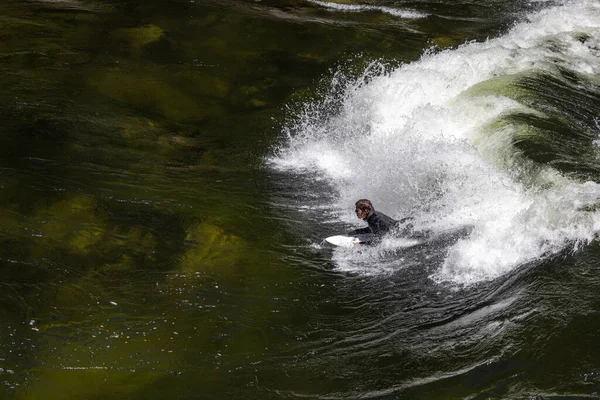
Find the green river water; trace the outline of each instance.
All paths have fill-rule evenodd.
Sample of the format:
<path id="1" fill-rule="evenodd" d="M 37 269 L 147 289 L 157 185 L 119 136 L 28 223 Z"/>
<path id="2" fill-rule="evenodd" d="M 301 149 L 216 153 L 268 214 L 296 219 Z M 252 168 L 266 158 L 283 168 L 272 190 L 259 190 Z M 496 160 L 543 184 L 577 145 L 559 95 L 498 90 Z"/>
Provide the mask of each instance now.
<path id="1" fill-rule="evenodd" d="M 383 74 L 422 57 L 499 36 L 549 4 L 511 0 L 478 2 L 428 1 L 366 1 L 359 12 L 308 1 L 48 0 L 4 0 L 0 6 L 0 399 L 214 399 L 343 398 L 477 399 L 498 398 L 598 398 L 600 391 L 599 250 L 596 242 L 538 254 L 474 285 L 446 285 L 432 278 L 448 253 L 444 250 L 423 250 L 403 258 L 405 273 L 374 274 L 342 270 L 333 250 L 320 244 L 320 238 L 351 229 L 339 215 L 337 186 L 321 176 L 273 167 L 271 161 L 317 101 L 342 95 L 331 82 L 337 76 L 350 83 L 377 59 Z M 598 163 L 590 145 L 599 96 L 598 82 L 564 74 L 553 91 L 550 77 L 523 77 L 518 87 L 538 93 L 529 106 L 550 112 L 550 120 L 515 113 L 510 121 L 549 133 L 550 139 L 534 139 L 524 134 L 516 145 L 527 158 L 577 179 L 597 181 Z M 422 18 L 404 18 L 388 13 L 386 6 L 422 13 Z M 549 91 L 540 93 L 536 79 L 542 79 Z M 496 91 L 494 84 L 472 90 Z M 581 203 L 595 213 L 593 201 Z M 557 90 L 573 94 L 553 97 Z M 377 257 L 365 263 L 380 265 Z"/>

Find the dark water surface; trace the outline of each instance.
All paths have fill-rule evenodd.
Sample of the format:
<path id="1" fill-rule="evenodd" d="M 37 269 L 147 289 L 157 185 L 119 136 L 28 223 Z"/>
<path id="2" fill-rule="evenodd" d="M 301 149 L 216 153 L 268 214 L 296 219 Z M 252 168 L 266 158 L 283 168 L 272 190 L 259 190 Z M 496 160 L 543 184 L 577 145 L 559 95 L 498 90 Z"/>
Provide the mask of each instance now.
<path id="1" fill-rule="evenodd" d="M 405 399 L 600 398 L 600 247 L 595 239 L 600 227 L 600 107 L 600 10 L 595 2 L 461 1 L 318 2 L 304 1 L 168 1 L 4 0 L 0 8 L 0 399 L 400 398 Z M 338 250 L 322 245 L 321 238 L 358 227 L 351 214 L 354 200 L 367 195 L 392 216 L 415 215 L 415 227 L 435 233 L 436 240 L 407 249 L 391 241 L 371 250 Z M 585 21 L 573 23 L 571 15 L 585 16 Z M 547 28 L 564 20 L 564 28 Z"/>

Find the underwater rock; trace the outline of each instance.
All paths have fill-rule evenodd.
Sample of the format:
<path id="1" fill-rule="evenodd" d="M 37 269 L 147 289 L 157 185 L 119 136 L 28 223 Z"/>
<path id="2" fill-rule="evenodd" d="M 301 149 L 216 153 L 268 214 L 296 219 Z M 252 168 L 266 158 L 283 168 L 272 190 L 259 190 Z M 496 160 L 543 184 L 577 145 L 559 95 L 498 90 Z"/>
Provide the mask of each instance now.
<path id="1" fill-rule="evenodd" d="M 231 102 L 235 107 L 246 109 L 251 109 L 262 108 L 268 105 L 268 101 L 266 99 L 267 91 L 271 85 L 271 83 L 267 81 L 261 85 L 251 86 L 247 85 L 239 87 L 232 93 Z"/>
<path id="2" fill-rule="evenodd" d="M 222 109 L 200 95 L 196 96 L 179 89 L 165 78 L 164 74 L 159 73 L 149 74 L 139 71 L 134 73 L 115 69 L 107 72 L 90 80 L 91 86 L 97 89 L 103 95 L 147 112 L 159 113 L 168 119 L 179 122 L 188 122 L 201 121 L 221 115 Z"/>
<path id="3" fill-rule="evenodd" d="M 106 227 L 102 217 L 97 214 L 93 198 L 82 195 L 78 195 L 63 200 L 59 200 L 46 207 L 39 209 L 34 218 L 38 225 L 37 227 L 44 241 L 60 246 L 70 253 L 85 254 L 89 253 L 94 245 L 98 243 L 104 235 Z"/>
<path id="4" fill-rule="evenodd" d="M 208 270 L 214 271 L 231 270 L 245 255 L 248 249 L 248 244 L 241 238 L 235 235 L 225 233 L 223 229 L 217 226 L 207 223 L 201 223 L 189 229 L 186 239 L 193 247 L 184 253 L 181 263 L 181 270 L 186 273 L 193 273 Z"/>
<path id="5" fill-rule="evenodd" d="M 113 36 L 119 39 L 125 40 L 134 51 L 138 51 L 145 46 L 160 39 L 164 35 L 164 31 L 159 27 L 152 24 L 141 26 L 136 28 L 120 29 L 113 32 Z"/>

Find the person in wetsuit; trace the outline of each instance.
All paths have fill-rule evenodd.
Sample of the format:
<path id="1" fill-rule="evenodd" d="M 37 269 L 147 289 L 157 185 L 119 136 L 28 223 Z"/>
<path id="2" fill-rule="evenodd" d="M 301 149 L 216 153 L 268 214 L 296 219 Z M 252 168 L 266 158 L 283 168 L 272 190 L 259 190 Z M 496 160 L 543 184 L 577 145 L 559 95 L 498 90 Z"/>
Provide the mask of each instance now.
<path id="1" fill-rule="evenodd" d="M 366 234 L 371 233 L 375 235 L 379 238 L 390 231 L 411 218 L 409 217 L 401 219 L 403 220 L 398 221 L 380 212 L 376 212 L 370 200 L 364 199 L 360 199 L 355 204 L 356 207 L 355 211 L 358 218 L 364 220 L 368 223 L 368 227 L 354 230 L 348 233 L 351 236 L 358 234 Z"/>

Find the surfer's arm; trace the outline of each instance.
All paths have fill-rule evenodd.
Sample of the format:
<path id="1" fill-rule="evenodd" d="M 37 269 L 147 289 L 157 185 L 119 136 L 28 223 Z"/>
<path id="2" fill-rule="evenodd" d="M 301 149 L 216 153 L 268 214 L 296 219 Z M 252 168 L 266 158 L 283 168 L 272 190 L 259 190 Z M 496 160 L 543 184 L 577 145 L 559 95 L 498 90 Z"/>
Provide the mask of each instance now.
<path id="1" fill-rule="evenodd" d="M 364 234 L 373 233 L 371 228 L 369 227 L 364 227 L 366 228 L 357 229 L 349 232 L 348 235 L 352 236 L 355 235 L 360 234 Z"/>

